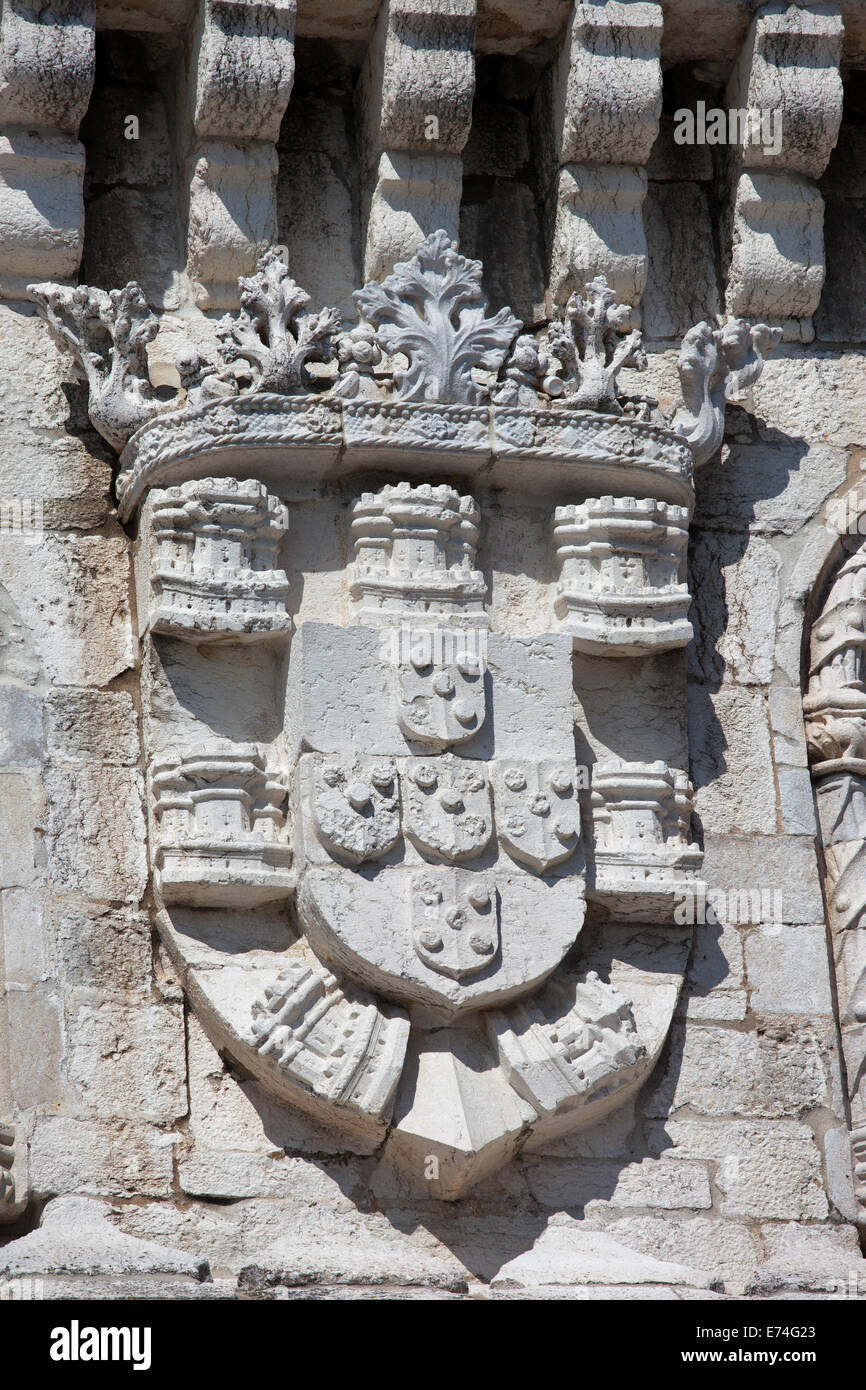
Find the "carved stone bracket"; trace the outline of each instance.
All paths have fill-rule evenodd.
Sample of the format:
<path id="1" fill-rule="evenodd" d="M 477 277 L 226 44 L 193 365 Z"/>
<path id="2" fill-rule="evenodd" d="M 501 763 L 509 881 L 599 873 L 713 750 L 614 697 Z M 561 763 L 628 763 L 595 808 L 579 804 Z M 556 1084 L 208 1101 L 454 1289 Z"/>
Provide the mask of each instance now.
<path id="1" fill-rule="evenodd" d="M 457 237 L 462 181 L 462 152 L 469 134 L 475 88 L 475 54 L 476 0 L 383 0 L 368 50 L 359 89 L 362 167 L 365 277 L 378 278 L 415 251 L 420 241 L 440 227 L 452 238 Z"/>
<path id="2" fill-rule="evenodd" d="M 276 236 L 276 140 L 294 80 L 294 29 L 297 0 L 201 0 L 193 42 L 193 61 L 186 94 L 195 139 L 186 161 L 190 192 L 188 227 L 188 270 L 199 305 L 206 308 L 231 308 L 237 306 L 237 277 L 253 271 L 257 259 Z"/>
<path id="3" fill-rule="evenodd" d="M 758 11 L 725 95 L 726 108 L 747 110 L 751 116 L 733 153 L 730 228 L 730 257 L 726 301 L 729 313 L 772 320 L 783 328 L 786 340 L 810 341 L 813 335 L 811 317 L 818 305 L 824 279 L 823 201 L 815 183 L 823 172 L 838 136 L 842 113 L 842 82 L 839 70 L 844 29 L 838 7 L 826 3 L 814 10 L 796 5 L 767 4 Z M 760 118 L 776 123 L 778 139 L 767 142 Z"/>
<path id="4" fill-rule="evenodd" d="M 89 100 L 95 69 L 95 0 L 56 0 L 49 6 L 34 0 L 4 0 L 0 33 L 0 176 L 4 194 L 0 208 L 0 298 L 22 298 L 28 281 L 35 275 L 49 275 L 68 282 L 76 275 L 82 252 L 84 224 L 84 149 L 76 137 Z"/>
<path id="5" fill-rule="evenodd" d="M 643 168 L 655 140 L 662 103 L 660 52 L 663 19 L 661 6 L 651 3 L 621 3 L 610 0 L 606 3 L 575 3 L 560 57 L 547 88 L 543 88 L 538 119 L 544 145 L 549 144 L 549 218 L 552 244 L 550 290 L 555 303 L 564 304 L 570 294 L 598 275 L 606 276 L 619 299 L 632 309 L 638 305 L 646 282 L 647 252 L 641 211 L 648 181 Z"/>
<path id="6" fill-rule="evenodd" d="M 490 316 L 481 284 L 483 269 L 480 262 L 468 260 L 457 252 L 446 232 L 439 230 L 424 240 L 411 261 L 399 263 L 381 285 L 372 281 L 354 295 L 358 307 L 375 328 L 377 340 L 386 353 L 404 353 L 410 366 L 394 378 L 399 400 L 477 403 L 481 394 L 471 372 L 480 367 L 497 373 L 510 345 L 522 325 L 506 308 Z"/>

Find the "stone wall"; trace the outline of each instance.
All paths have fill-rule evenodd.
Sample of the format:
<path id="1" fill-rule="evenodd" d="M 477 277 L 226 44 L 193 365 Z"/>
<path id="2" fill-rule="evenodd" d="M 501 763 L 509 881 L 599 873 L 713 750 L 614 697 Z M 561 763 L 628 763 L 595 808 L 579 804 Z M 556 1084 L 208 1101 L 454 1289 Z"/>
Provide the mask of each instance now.
<path id="1" fill-rule="evenodd" d="M 830 1294 L 865 1278 L 849 1138 L 856 1046 L 842 1065 L 834 941 L 823 898 L 823 861 L 802 714 L 810 629 L 839 556 L 831 505 L 856 492 L 866 455 L 864 261 L 866 19 L 857 0 L 799 10 L 782 4 L 591 3 L 431 0 L 273 3 L 64 0 L 49 23 L 28 0 L 4 0 L 0 48 L 0 966 L 0 1119 L 10 1123 L 2 1275 L 56 1274 L 69 1223 L 91 1232 L 71 1273 L 80 1280 L 142 1278 L 153 1293 L 288 1296 L 313 1283 L 327 1296 L 496 1296 L 672 1298 Z M 643 333 L 647 371 L 622 370 L 627 389 L 675 407 L 679 342 L 694 323 L 728 312 L 781 330 L 761 377 L 728 409 L 723 447 L 697 469 L 688 561 L 694 637 L 688 648 L 628 658 L 575 655 L 577 763 L 615 756 L 688 768 L 694 788 L 693 829 L 719 920 L 698 921 L 685 967 L 692 920 L 677 919 L 665 940 L 595 904 L 582 932 L 580 961 L 601 970 L 684 979 L 670 1030 L 649 1080 L 615 1111 L 578 1131 L 514 1146 L 514 1155 L 452 1202 L 368 1137 L 350 1139 L 240 1067 L 191 984 L 197 961 L 166 949 L 148 860 L 148 739 L 162 716 L 173 734 L 193 715 L 210 734 L 265 741 L 282 658 L 260 648 L 138 647 L 145 630 L 137 522 L 119 519 L 113 451 L 88 416 L 88 389 L 70 353 L 58 347 L 25 287 L 36 280 L 113 289 L 136 279 L 161 325 L 148 353 L 156 396 L 178 389 L 180 351 L 211 351 L 219 314 L 238 309 L 237 282 L 275 242 L 312 300 L 358 322 L 353 288 L 382 277 L 440 227 L 481 260 L 492 313 L 507 303 L 529 329 L 543 329 L 584 282 L 603 273 Z M 483 568 L 493 634 L 523 638 L 551 631 L 552 562 L 536 524 L 534 485 L 483 484 Z M 353 624 L 345 494 L 328 487 L 316 498 L 295 497 L 284 557 L 294 624 Z M 777 165 L 765 169 L 747 146 L 677 145 L 673 112 L 697 103 L 779 105 L 788 131 Z M 286 948 L 286 920 L 264 910 L 252 945 L 238 914 L 214 909 L 200 955 L 221 951 L 238 974 Z M 488 1117 L 468 1101 L 463 1150 L 484 1148 Z M 39 507 L 32 530 L 4 520 L 15 498 Z"/>

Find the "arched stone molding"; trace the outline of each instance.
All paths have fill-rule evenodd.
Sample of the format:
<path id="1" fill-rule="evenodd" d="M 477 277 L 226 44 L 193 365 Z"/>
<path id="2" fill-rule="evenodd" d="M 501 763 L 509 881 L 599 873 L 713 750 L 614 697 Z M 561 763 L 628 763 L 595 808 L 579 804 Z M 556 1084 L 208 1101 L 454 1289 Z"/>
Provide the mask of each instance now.
<path id="1" fill-rule="evenodd" d="M 789 676 L 800 666 L 805 722 L 798 753 L 807 757 L 812 776 L 820 837 L 830 944 L 835 973 L 837 1012 L 851 1136 L 854 1213 L 861 1221 L 866 1219 L 866 912 L 866 814 L 863 803 L 866 786 L 866 763 L 857 742 L 866 736 L 866 697 L 859 671 L 864 643 L 859 617 L 860 595 L 866 573 L 866 494 L 858 480 L 844 494 L 830 499 L 791 577 L 780 618 L 779 671 Z M 788 729 L 788 746 L 795 742 Z"/>

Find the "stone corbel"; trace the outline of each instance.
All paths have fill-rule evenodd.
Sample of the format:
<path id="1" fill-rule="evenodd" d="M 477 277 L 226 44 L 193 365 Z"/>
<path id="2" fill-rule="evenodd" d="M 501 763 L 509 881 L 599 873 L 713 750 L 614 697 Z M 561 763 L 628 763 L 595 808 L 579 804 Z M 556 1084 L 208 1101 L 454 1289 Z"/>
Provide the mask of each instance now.
<path id="1" fill-rule="evenodd" d="M 22 298 L 28 280 L 46 275 L 65 283 L 74 278 L 82 255 L 84 222 L 83 190 L 84 152 L 76 133 L 87 106 L 94 77 L 94 0 L 57 0 L 49 9 L 33 0 L 5 0 L 0 29 L 0 178 L 4 190 L 0 206 L 0 298 Z"/>
<path id="2" fill-rule="evenodd" d="M 462 178 L 462 152 L 470 131 L 475 84 L 474 51 L 476 0 L 384 0 L 374 31 L 361 78 L 359 125 L 365 235 L 364 278 L 377 279 L 388 273 L 397 261 L 410 257 L 424 237 L 442 227 L 452 239 L 457 237 Z"/>
<path id="3" fill-rule="evenodd" d="M 636 309 L 644 290 L 648 258 L 641 211 L 647 185 L 644 166 L 657 135 L 662 99 L 660 52 L 663 12 L 657 3 L 592 2 L 575 4 L 558 63 L 540 96 L 537 121 L 542 155 L 547 150 L 546 168 L 542 158 L 542 171 L 551 229 L 550 290 L 555 305 L 564 304 L 569 295 L 597 276 L 605 276 L 619 300 Z"/>
<path id="4" fill-rule="evenodd" d="M 201 0 L 193 40 L 193 55 L 188 91 L 193 141 L 187 160 L 189 198 L 187 268 L 197 303 L 203 308 L 237 308 L 238 302 L 237 277 L 251 273 L 266 247 L 276 239 L 276 140 L 293 85 L 296 0 Z"/>
<path id="5" fill-rule="evenodd" d="M 842 113 L 842 83 L 839 71 L 844 26 L 837 7 L 831 3 L 808 9 L 773 2 L 762 7 L 754 19 L 739 62 L 728 85 L 724 104 L 727 110 L 749 111 L 750 119 L 739 128 L 740 141 L 732 151 L 729 250 L 726 299 L 727 312 L 749 318 L 761 317 L 782 327 L 785 341 L 811 341 L 814 332 L 811 320 L 819 302 L 824 280 L 823 200 L 814 182 L 822 175 L 838 136 Z M 765 117 L 767 134 L 775 129 L 781 137 L 767 145 L 757 126 L 756 116 Z"/>

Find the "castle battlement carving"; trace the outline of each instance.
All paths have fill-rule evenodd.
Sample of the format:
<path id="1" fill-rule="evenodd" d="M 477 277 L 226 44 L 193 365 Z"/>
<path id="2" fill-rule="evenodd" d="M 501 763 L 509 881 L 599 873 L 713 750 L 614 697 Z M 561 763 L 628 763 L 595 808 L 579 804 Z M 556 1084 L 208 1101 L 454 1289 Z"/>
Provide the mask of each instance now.
<path id="1" fill-rule="evenodd" d="M 236 745 L 202 746 L 175 761 L 155 762 L 152 772 L 153 811 L 157 834 L 154 861 L 161 892 L 167 901 L 240 906 L 287 897 L 294 885 L 289 871 L 293 855 L 284 833 L 287 788 L 282 778 L 268 771 L 259 748 Z"/>
<path id="2" fill-rule="evenodd" d="M 352 506 L 352 535 L 355 552 L 355 575 L 349 590 L 357 605 L 359 620 L 376 625 L 406 621 L 479 626 L 488 625 L 484 605 L 487 587 L 482 574 L 474 566 L 478 542 L 480 513 L 473 499 L 446 487 L 404 483 L 386 487 L 377 494 L 365 494 Z"/>
<path id="3" fill-rule="evenodd" d="M 554 520 L 554 540 L 561 573 L 554 610 L 573 637 L 576 650 L 612 655 L 641 655 L 683 646 L 693 637 L 688 612 L 691 601 L 687 585 L 682 581 L 688 540 L 688 509 L 649 498 L 594 498 L 581 505 L 556 508 Z"/>
<path id="4" fill-rule="evenodd" d="M 291 623 L 285 607 L 289 588 L 285 574 L 277 568 L 278 550 L 288 527 L 288 510 L 257 481 L 208 478 L 149 493 L 147 508 L 151 546 L 149 571 L 151 602 L 149 621 L 152 631 L 199 641 L 225 637 L 250 640 L 288 632 Z"/>

